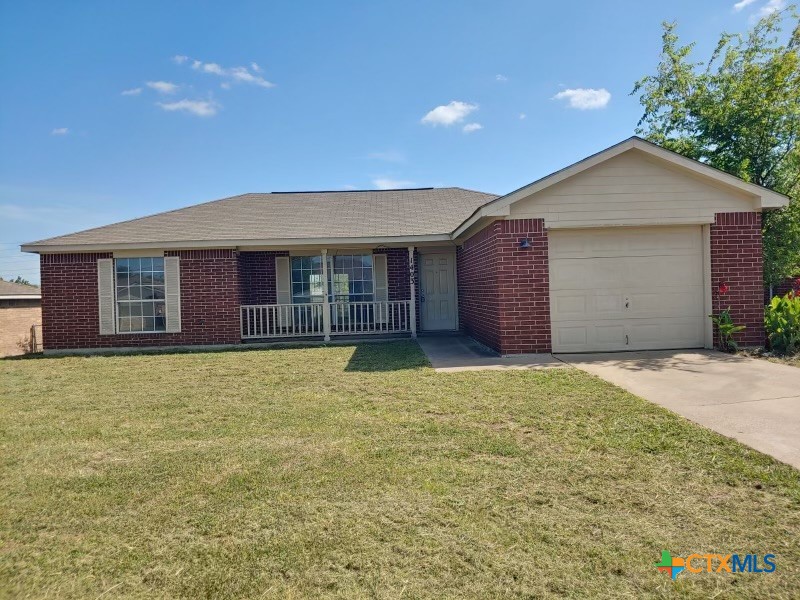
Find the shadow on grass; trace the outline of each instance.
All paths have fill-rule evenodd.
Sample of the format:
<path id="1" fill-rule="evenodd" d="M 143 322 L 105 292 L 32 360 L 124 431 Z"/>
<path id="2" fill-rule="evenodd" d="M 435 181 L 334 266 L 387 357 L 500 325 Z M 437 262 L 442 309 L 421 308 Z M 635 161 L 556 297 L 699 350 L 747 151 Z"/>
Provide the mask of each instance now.
<path id="1" fill-rule="evenodd" d="M 428 362 L 417 343 L 409 339 L 343 341 L 339 343 L 311 342 L 294 342 L 263 344 L 245 344 L 213 347 L 193 346 L 149 348 L 100 349 L 91 351 L 79 351 L 54 354 L 34 353 L 4 357 L 0 357 L 0 361 L 25 361 L 58 359 L 68 357 L 130 357 L 152 355 L 210 354 L 240 352 L 308 349 L 315 348 L 351 346 L 355 348 L 344 370 L 354 372 L 385 372 L 419 368 L 429 366 Z"/>
<path id="2" fill-rule="evenodd" d="M 355 344 L 355 348 L 344 370 L 348 372 L 386 372 L 416 369 L 431 366 L 416 341 L 404 340 L 391 343 L 379 344 L 361 343 Z"/>

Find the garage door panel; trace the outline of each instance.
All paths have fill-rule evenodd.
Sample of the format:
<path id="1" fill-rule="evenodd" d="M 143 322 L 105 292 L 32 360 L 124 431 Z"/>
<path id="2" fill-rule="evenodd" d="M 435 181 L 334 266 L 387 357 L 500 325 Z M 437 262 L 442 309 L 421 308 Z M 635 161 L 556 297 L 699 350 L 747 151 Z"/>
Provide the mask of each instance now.
<path id="1" fill-rule="evenodd" d="M 631 318 L 654 318 L 659 316 L 670 317 L 688 317 L 697 316 L 703 313 L 704 307 L 702 286 L 689 288 L 667 288 L 655 290 L 651 289 L 646 291 L 631 291 L 626 294 L 628 300 L 629 308 L 623 316 Z"/>
<path id="2" fill-rule="evenodd" d="M 555 321 L 576 320 L 584 320 L 590 318 L 602 318 L 606 319 L 617 318 L 624 314 L 624 298 L 619 290 L 594 290 L 587 292 L 578 290 L 551 291 L 551 320 Z"/>
<path id="3" fill-rule="evenodd" d="M 638 349 L 648 349 L 694 347 L 701 347 L 703 343 L 703 319 L 699 317 L 692 318 L 678 318 L 634 321 L 629 323 L 628 332 L 630 345 L 634 346 Z"/>
<path id="4" fill-rule="evenodd" d="M 647 256 L 670 255 L 691 255 L 701 253 L 702 239 L 698 232 L 698 226 L 679 226 L 681 227 L 641 228 L 634 231 L 627 228 L 611 228 L 591 230 L 558 231 L 558 246 L 551 248 L 551 258 L 585 258 Z"/>
<path id="5" fill-rule="evenodd" d="M 677 285 L 702 285 L 703 277 L 702 263 L 696 256 L 685 256 L 632 257 L 567 259 L 551 259 L 551 275 L 550 284 L 552 289 L 560 290 L 571 289 L 584 290 L 588 288 L 615 288 L 640 286 L 644 282 L 650 287 L 659 287 Z"/>
<path id="6" fill-rule="evenodd" d="M 697 255 L 681 255 L 677 256 L 635 257 L 623 259 L 627 267 L 624 285 L 633 286 L 646 282 L 653 286 L 695 283 L 702 284 L 703 278 L 703 271 L 702 264 Z"/>
<path id="7" fill-rule="evenodd" d="M 704 339 L 704 287 L 702 231 L 699 226 L 618 228 L 550 232 L 550 268 L 551 314 L 554 351 L 569 352 L 691 347 L 703 346 Z"/>
<path id="8" fill-rule="evenodd" d="M 551 292 L 551 319 L 555 322 L 571 320 L 641 318 L 672 317 L 689 317 L 701 315 L 704 309 L 701 285 L 688 288 L 682 287 L 668 287 L 622 290 L 555 290 Z"/>
<path id="9" fill-rule="evenodd" d="M 653 319 L 599 321 L 595 323 L 588 323 L 584 321 L 564 322 L 554 325 L 553 332 L 554 352 L 597 352 L 623 350 L 637 350 L 703 347 L 703 319 L 699 317 L 681 318 L 660 318 Z"/>

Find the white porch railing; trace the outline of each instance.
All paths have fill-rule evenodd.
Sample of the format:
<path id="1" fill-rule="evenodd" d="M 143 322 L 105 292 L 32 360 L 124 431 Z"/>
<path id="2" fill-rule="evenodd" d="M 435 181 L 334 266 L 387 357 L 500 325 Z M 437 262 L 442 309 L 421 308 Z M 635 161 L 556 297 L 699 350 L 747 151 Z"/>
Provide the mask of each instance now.
<path id="1" fill-rule="evenodd" d="M 411 331 L 411 300 L 396 301 L 346 302 L 256 305 L 240 306 L 241 334 L 242 339 L 325 336 L 399 333 Z M 330 309 L 329 331 L 325 332 L 326 326 L 324 312 L 326 304 Z"/>

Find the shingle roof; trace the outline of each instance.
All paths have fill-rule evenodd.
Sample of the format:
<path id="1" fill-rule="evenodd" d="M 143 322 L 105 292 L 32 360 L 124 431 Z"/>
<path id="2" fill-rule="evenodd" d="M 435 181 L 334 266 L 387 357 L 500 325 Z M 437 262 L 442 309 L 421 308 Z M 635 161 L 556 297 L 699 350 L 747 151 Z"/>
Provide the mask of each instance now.
<path id="1" fill-rule="evenodd" d="M 377 237 L 400 237 L 450 233 L 478 208 L 498 196 L 459 188 L 424 188 L 418 189 L 328 192 L 252 193 L 222 199 L 141 218 L 30 243 L 23 246 L 106 245 L 169 242 L 268 240 Z"/>
<path id="2" fill-rule="evenodd" d="M 7 296 L 24 296 L 41 297 L 41 291 L 39 287 L 11 282 L 0 279 L 0 297 Z"/>

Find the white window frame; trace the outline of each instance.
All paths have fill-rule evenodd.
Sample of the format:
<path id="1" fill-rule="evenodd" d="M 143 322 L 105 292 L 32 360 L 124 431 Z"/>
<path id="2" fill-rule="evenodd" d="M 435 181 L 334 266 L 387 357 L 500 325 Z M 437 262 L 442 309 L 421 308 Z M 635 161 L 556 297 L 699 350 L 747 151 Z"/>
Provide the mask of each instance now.
<path id="1" fill-rule="evenodd" d="M 351 302 L 374 302 L 376 293 L 375 274 L 375 268 L 371 252 L 349 252 L 340 255 L 327 254 L 328 288 L 328 296 L 329 302 L 350 302 L 351 295 L 358 297 Z M 370 278 L 352 281 L 371 284 L 372 292 L 356 294 L 350 293 L 351 280 L 347 280 L 348 290 L 347 295 L 335 293 L 337 272 L 335 268 L 336 259 L 347 256 L 370 257 Z M 316 295 L 311 294 L 301 302 L 295 302 L 294 284 L 303 282 L 295 282 L 293 260 L 307 258 L 320 258 L 319 254 L 294 254 L 290 257 L 289 268 L 289 275 L 290 295 L 293 304 L 314 303 L 323 303 L 323 294 Z M 323 272 L 320 265 L 320 277 Z M 325 287 L 320 284 L 320 290 Z M 312 268 L 311 273 L 315 273 Z"/>
<path id="2" fill-rule="evenodd" d="M 166 273 L 165 256 L 122 257 L 114 257 L 113 262 L 114 317 L 114 322 L 115 332 L 120 335 L 153 334 L 161 334 L 168 333 L 169 328 L 167 315 L 166 280 Z M 122 260 L 128 261 L 143 259 L 158 259 L 162 261 L 162 267 L 161 271 L 163 275 L 164 298 L 124 300 L 119 299 L 118 294 L 119 289 L 118 280 L 118 262 Z M 139 304 L 148 303 L 153 304 L 155 313 L 155 305 L 160 302 L 163 306 L 163 315 L 164 329 L 136 330 L 123 331 L 120 327 L 120 319 L 131 319 L 131 315 L 125 316 L 120 316 L 120 303 L 131 305 L 138 302 Z M 145 318 L 149 318 L 139 314 L 143 324 Z"/>

